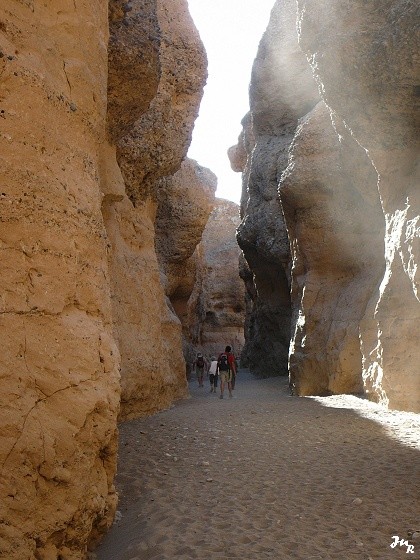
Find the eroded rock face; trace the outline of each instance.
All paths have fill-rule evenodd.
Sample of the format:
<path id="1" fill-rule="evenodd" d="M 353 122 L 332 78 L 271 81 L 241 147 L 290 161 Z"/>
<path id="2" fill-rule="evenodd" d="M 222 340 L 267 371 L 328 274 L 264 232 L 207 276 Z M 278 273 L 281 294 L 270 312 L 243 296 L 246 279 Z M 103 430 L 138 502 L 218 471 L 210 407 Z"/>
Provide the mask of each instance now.
<path id="1" fill-rule="evenodd" d="M 89 2 L 19 3 L 5 0 L 0 9 L 1 220 L 0 239 L 2 258 L 0 322 L 4 344 L 1 366 L 2 379 L 0 428 L 2 481 L 0 501 L 0 556 L 12 560 L 27 558 L 81 560 L 112 520 L 117 502 L 113 481 L 116 467 L 117 417 L 120 397 L 119 368 L 122 373 L 123 417 L 151 413 L 186 395 L 185 366 L 182 350 L 180 321 L 167 304 L 155 250 L 156 195 L 160 179 L 177 171 L 186 153 L 205 78 L 205 54 L 187 12 L 186 2 L 111 1 L 109 6 L 95 0 Z M 108 56 L 108 25 L 111 37 Z"/>
<path id="2" fill-rule="evenodd" d="M 114 330 L 121 351 L 121 419 L 148 414 L 169 406 L 173 400 L 187 395 L 181 324 L 166 296 L 155 248 L 155 224 L 161 189 L 164 197 L 166 180 L 179 169 L 188 149 L 206 77 L 206 58 L 203 47 L 188 12 L 186 0 L 172 2 L 115 2 L 111 15 L 110 96 L 112 100 L 109 119 L 111 135 L 116 144 L 116 158 L 121 171 L 108 172 L 108 196 L 104 203 L 105 222 L 112 246 L 110 253 Z M 131 71 L 127 83 L 125 67 L 119 63 L 126 50 L 137 66 Z M 149 47 L 143 51 L 138 38 L 143 36 Z M 148 77 L 148 84 L 143 88 L 143 77 Z M 121 86 L 124 94 L 122 98 L 117 95 Z"/>
<path id="3" fill-rule="evenodd" d="M 416 26 L 420 13 L 419 3 L 397 0 L 375 1 L 367 3 L 358 0 L 349 4 L 345 2 L 299 0 L 297 4 L 301 46 L 311 60 L 316 79 L 321 84 L 324 101 L 334 112 L 334 118 L 351 129 L 354 140 L 366 149 L 377 172 L 379 197 L 381 202 L 385 227 L 384 237 L 378 247 L 378 253 L 385 247 L 380 285 L 372 293 L 360 326 L 360 335 L 363 358 L 363 379 L 366 393 L 392 407 L 420 411 L 418 365 L 420 358 L 419 329 L 420 309 L 418 291 L 419 229 L 419 115 L 416 105 L 418 98 L 418 36 Z"/>
<path id="4" fill-rule="evenodd" d="M 240 251 L 235 239 L 236 228 L 239 224 L 239 208 L 237 204 L 223 199 L 217 199 L 203 234 L 202 239 L 196 251 L 196 281 L 193 292 L 188 303 L 188 320 L 190 349 L 191 354 L 187 356 L 191 362 L 194 358 L 193 349 L 202 351 L 206 356 L 218 355 L 227 345 L 231 346 L 236 355 L 239 355 L 244 344 L 243 328 L 245 311 L 244 287 L 239 275 L 239 259 Z"/>
<path id="5" fill-rule="evenodd" d="M 113 125 L 113 130 L 121 129 L 123 133 L 116 138 L 117 157 L 124 179 L 127 193 L 136 206 L 155 194 L 159 179 L 175 174 L 186 155 L 191 139 L 193 125 L 198 113 L 198 109 L 207 75 L 207 61 L 204 48 L 188 11 L 187 0 L 156 0 L 150 3 L 137 0 L 123 3 L 129 8 L 124 17 L 124 21 L 140 18 L 147 21 L 150 27 L 150 17 L 157 19 L 159 34 L 159 56 L 160 74 L 156 93 L 145 112 L 138 118 L 136 113 L 131 123 L 126 124 L 127 116 L 123 118 L 123 125 Z M 133 80 L 132 96 L 145 95 L 139 89 L 138 84 Z M 114 33 L 123 36 L 119 39 L 124 42 L 126 32 L 123 25 Z M 125 71 L 115 69 L 111 74 L 121 75 L 125 80 Z M 116 57 L 109 62 L 119 65 L 119 59 Z M 130 42 L 137 43 L 137 32 Z M 152 49 L 152 62 L 156 63 Z M 117 20 L 114 27 L 120 26 Z M 136 30 L 136 21 L 132 25 Z"/>
<path id="6" fill-rule="evenodd" d="M 293 263 L 292 278 L 293 328 L 290 356 L 290 383 L 294 392 L 301 395 L 363 392 L 361 373 L 362 361 L 359 339 L 359 326 L 370 296 L 376 288 L 383 269 L 382 264 L 384 224 L 376 186 L 377 178 L 375 170 L 365 152 L 352 138 L 344 127 L 340 128 L 341 140 L 332 126 L 329 110 L 321 101 L 309 114 L 302 118 L 291 147 L 289 165 L 283 174 L 280 185 L 281 202 L 290 237 Z"/>
<path id="7" fill-rule="evenodd" d="M 93 541 L 112 519 L 117 501 L 113 481 L 116 465 L 116 420 L 119 404 L 119 353 L 113 338 L 106 235 L 101 212 L 101 162 L 100 147 L 105 141 L 108 20 L 106 3 L 95 1 L 79 4 L 57 1 L 53 5 L 6 1 L 0 6 L 0 123 L 1 222 L 0 239 L 2 255 L 0 326 L 2 335 L 0 443 L 1 485 L 0 508 L 0 556 L 9 560 L 28 558 L 84 558 L 87 543 Z"/>
<path id="8" fill-rule="evenodd" d="M 165 287 L 165 293 L 174 309 L 182 324 L 186 326 L 187 320 L 187 305 L 195 284 L 196 272 L 196 259 L 194 252 L 201 239 L 210 215 L 214 207 L 217 178 L 209 169 L 204 168 L 194 161 L 188 159 L 183 162 L 180 170 L 174 176 L 162 180 L 159 186 L 158 197 L 159 203 L 156 224 L 156 248 Z"/>
<path id="9" fill-rule="evenodd" d="M 261 299 L 257 273 L 267 270 L 266 259 L 271 251 L 285 267 L 289 256 L 281 250 L 287 229 L 291 250 L 292 337 L 289 360 L 291 386 L 296 394 L 322 394 L 359 391 L 394 408 L 419 411 L 419 381 L 416 369 L 419 362 L 419 310 L 417 284 L 419 192 L 418 187 L 419 120 L 414 111 L 418 89 L 416 78 L 417 36 L 414 27 L 420 8 L 412 1 L 361 2 L 300 0 L 296 3 L 285 0 L 276 3 L 254 66 L 251 88 L 251 112 L 241 140 L 246 144 L 248 126 L 252 126 L 255 148 L 252 143 L 244 166 L 241 146 L 230 151 L 233 169 L 243 166 L 244 188 L 242 203 L 243 220 L 238 238 L 250 268 L 242 267 L 241 273 L 247 285 L 248 301 L 253 301 L 247 328 L 251 340 L 259 337 L 252 332 L 269 323 L 266 315 L 256 319 L 255 306 Z M 271 201 L 278 182 L 282 217 Z M 322 103 L 314 88 L 316 82 L 321 93 Z M 272 204 L 269 220 L 263 213 Z M 249 360 L 258 353 L 250 347 Z M 268 270 L 277 270 L 271 261 Z"/>
<path id="10" fill-rule="evenodd" d="M 108 82 L 108 130 L 113 140 L 117 141 L 131 130 L 134 123 L 145 114 L 157 93 L 161 76 L 161 32 L 157 9 L 156 0 L 144 0 L 140 2 L 129 2 L 125 0 L 110 0 L 109 5 L 109 28 L 110 34 L 108 46 L 108 59 L 109 63 Z"/>
<path id="11" fill-rule="evenodd" d="M 251 116 L 244 120 L 244 135 L 237 150 L 229 152 L 234 169 L 242 159 L 243 149 L 249 155 L 243 171 L 242 222 L 238 230 L 238 241 L 253 276 L 255 291 L 250 289 L 249 274 L 243 268 L 243 275 L 247 277 L 248 297 L 253 301 L 251 316 L 247 319 L 246 342 L 243 358 L 251 369 L 260 375 L 288 374 L 288 354 L 291 324 L 290 281 L 290 251 L 288 235 L 277 192 L 279 179 L 288 162 L 288 150 L 296 130 L 298 119 L 318 102 L 318 93 L 306 60 L 298 45 L 295 24 L 295 3 L 289 0 L 284 2 L 277 2 L 273 9 L 269 25 L 261 41 L 253 69 L 250 88 Z"/>

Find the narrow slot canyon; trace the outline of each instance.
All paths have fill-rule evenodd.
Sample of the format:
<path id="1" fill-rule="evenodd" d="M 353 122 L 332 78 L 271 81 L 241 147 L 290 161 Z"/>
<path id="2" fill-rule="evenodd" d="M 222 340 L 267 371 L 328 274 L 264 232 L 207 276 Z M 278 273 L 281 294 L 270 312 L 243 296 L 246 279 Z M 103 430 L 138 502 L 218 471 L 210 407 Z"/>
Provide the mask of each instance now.
<path id="1" fill-rule="evenodd" d="M 263 0 L 254 20 L 252 5 L 205 3 L 195 0 L 56 0 L 2 0 L 0 9 L 0 329 L 2 336 L 0 423 L 0 560 L 168 560 L 211 559 L 385 560 L 420 555 L 419 492 L 420 452 L 419 153 L 419 4 L 411 0 Z M 239 44 L 252 44 L 251 27 L 260 25 L 266 1 L 269 9 L 246 78 L 247 109 L 239 117 L 231 145 L 224 145 L 229 112 L 228 91 L 245 61 L 230 58 Z M 203 162 L 192 155 L 213 74 L 220 70 L 213 60 L 211 37 L 225 50 L 232 81 L 226 80 L 225 107 L 212 107 L 211 118 L 219 136 L 205 131 Z M 236 358 L 237 384 L 221 395 L 221 383 L 211 392 L 207 369 L 229 345 Z M 207 164 L 219 149 L 241 191 L 225 197 L 226 179 Z M 204 355 L 204 387 L 198 385 L 198 355 Z"/>

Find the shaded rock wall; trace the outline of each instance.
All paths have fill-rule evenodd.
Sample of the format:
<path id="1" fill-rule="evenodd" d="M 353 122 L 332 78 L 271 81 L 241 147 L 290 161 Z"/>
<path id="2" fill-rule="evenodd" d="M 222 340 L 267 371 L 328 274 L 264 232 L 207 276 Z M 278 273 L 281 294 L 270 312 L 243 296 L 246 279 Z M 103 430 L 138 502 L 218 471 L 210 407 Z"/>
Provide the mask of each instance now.
<path id="1" fill-rule="evenodd" d="M 108 21 L 106 4 L 95 0 L 76 5 L 62 0 L 51 4 L 3 1 L 0 8 L 0 214 L 1 277 L 0 328 L 2 333 L 0 432 L 1 495 L 0 500 L 0 556 L 9 560 L 37 558 L 84 558 L 87 542 L 93 541 L 112 519 L 116 502 L 113 480 L 116 463 L 116 419 L 119 403 L 119 354 L 112 335 L 110 280 L 107 264 L 107 237 L 101 214 L 101 147 L 105 141 Z"/>
<path id="2" fill-rule="evenodd" d="M 173 400 L 187 395 L 180 320 L 167 300 L 155 248 L 155 223 L 159 201 L 168 189 L 166 179 L 179 169 L 188 149 L 206 77 L 206 58 L 203 47 L 188 12 L 186 1 L 170 2 L 115 2 L 111 12 L 110 73 L 109 94 L 112 101 L 109 114 L 110 132 L 116 145 L 116 159 L 121 172 L 107 174 L 116 179 L 108 185 L 110 193 L 104 214 L 112 248 L 110 253 L 114 330 L 121 351 L 121 419 L 153 413 L 170 405 Z M 161 205 L 158 221 L 164 224 L 165 205 Z M 173 227 L 174 240 L 178 231 Z"/>
<path id="3" fill-rule="evenodd" d="M 291 387 L 296 394 L 322 394 L 360 391 L 395 408 L 419 410 L 418 348 L 418 325 L 419 313 L 417 282 L 419 193 L 418 188 L 418 113 L 414 112 L 418 90 L 415 77 L 417 36 L 414 27 L 420 9 L 412 2 L 391 1 L 370 3 L 299 0 L 297 16 L 295 1 L 276 1 L 267 31 L 260 44 L 251 80 L 251 115 L 247 117 L 240 143 L 230 154 L 233 168 L 243 169 L 242 221 L 238 238 L 252 274 L 244 268 L 242 274 L 247 283 L 249 298 L 254 300 L 247 326 L 251 332 L 255 318 L 255 302 L 259 302 L 258 274 L 266 270 L 267 245 L 273 247 L 287 274 L 287 262 L 290 257 L 292 324 L 289 364 Z M 274 323 L 268 317 L 260 316 L 259 330 Z M 279 340 L 282 333 L 277 323 L 269 338 Z M 290 256 L 278 249 L 286 245 L 285 230 L 290 241 Z M 281 208 L 275 206 L 274 195 L 278 183 Z M 266 191 L 267 177 L 272 177 L 271 195 Z M 249 136 L 255 137 L 255 147 L 246 147 Z M 271 209 L 269 221 L 264 214 L 264 208 Z M 253 259 L 249 244 L 256 251 Z M 279 270 L 270 262 L 270 270 Z"/>
<path id="4" fill-rule="evenodd" d="M 290 251 L 288 235 L 277 192 L 279 179 L 288 162 L 288 150 L 293 138 L 299 118 L 318 102 L 318 93 L 307 62 L 296 41 L 295 18 L 295 3 L 291 0 L 274 5 L 269 25 L 261 41 L 253 68 L 250 89 L 251 115 L 244 120 L 244 133 L 239 139 L 238 147 L 230 152 L 233 169 L 243 160 L 243 150 L 248 154 L 243 173 L 243 192 L 241 210 L 242 222 L 238 229 L 238 241 L 253 276 L 254 291 L 249 281 L 249 274 L 244 268 L 241 273 L 247 278 L 248 296 L 253 301 L 251 315 L 247 320 L 246 343 L 243 358 L 252 370 L 260 375 L 287 374 L 291 321 L 290 284 Z"/>
<path id="5" fill-rule="evenodd" d="M 195 351 L 200 350 L 207 356 L 218 355 L 229 344 L 238 356 L 244 344 L 244 336 L 243 329 L 245 310 L 245 300 L 244 287 L 239 276 L 239 259 L 240 251 L 235 238 L 236 229 L 239 224 L 239 206 L 229 200 L 217 199 L 204 231 L 201 242 L 196 251 L 196 282 L 188 304 L 189 353 L 186 357 L 192 362 L 195 357 Z"/>

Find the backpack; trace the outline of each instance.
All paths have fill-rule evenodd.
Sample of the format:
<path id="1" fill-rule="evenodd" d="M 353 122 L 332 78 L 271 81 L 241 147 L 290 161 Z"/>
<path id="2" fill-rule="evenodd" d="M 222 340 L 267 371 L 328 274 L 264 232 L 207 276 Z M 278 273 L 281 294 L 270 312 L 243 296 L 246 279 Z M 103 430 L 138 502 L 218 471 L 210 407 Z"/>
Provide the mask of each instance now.
<path id="1" fill-rule="evenodd" d="M 204 358 L 201 356 L 200 355 L 197 359 L 197 363 L 196 361 L 198 367 L 204 367 Z"/>
<path id="2" fill-rule="evenodd" d="M 221 354 L 218 360 L 219 371 L 229 371 L 230 369 L 230 367 L 228 359 L 228 355 L 226 353 L 222 353 L 224 354 Z"/>

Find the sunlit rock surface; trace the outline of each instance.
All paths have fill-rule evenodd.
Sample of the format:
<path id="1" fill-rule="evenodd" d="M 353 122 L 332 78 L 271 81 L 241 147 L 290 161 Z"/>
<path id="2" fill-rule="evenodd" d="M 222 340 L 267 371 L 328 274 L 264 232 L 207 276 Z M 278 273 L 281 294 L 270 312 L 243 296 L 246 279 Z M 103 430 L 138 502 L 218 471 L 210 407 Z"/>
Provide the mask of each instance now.
<path id="1" fill-rule="evenodd" d="M 2 258 L 0 324 L 2 334 L 0 440 L 2 478 L 0 502 L 0 557 L 10 560 L 54 559 L 82 560 L 113 519 L 117 500 L 113 482 L 116 467 L 117 417 L 120 407 L 120 369 L 122 392 L 121 418 L 155 412 L 187 394 L 180 322 L 167 302 L 155 249 L 155 220 L 161 179 L 178 171 L 187 151 L 206 76 L 206 60 L 202 44 L 188 14 L 186 2 L 112 1 L 105 5 L 99 1 L 41 3 L 4 1 L 0 8 L 0 165 L 1 182 L 0 197 Z"/>
<path id="2" fill-rule="evenodd" d="M 342 129 L 343 123 L 351 130 L 354 140 L 365 149 L 377 173 L 377 188 L 383 214 L 384 236 L 376 250 L 382 257 L 380 282 L 370 295 L 360 327 L 360 340 L 363 357 L 363 379 L 365 390 L 371 397 L 387 404 L 391 407 L 420 411 L 420 381 L 418 367 L 420 360 L 419 328 L 420 310 L 418 288 L 420 180 L 419 164 L 418 55 L 418 25 L 420 10 L 418 3 L 395 0 L 364 2 L 298 0 L 298 26 L 301 45 L 311 62 L 316 80 L 320 85 L 324 100 L 334 113 L 334 119 Z"/>
<path id="3" fill-rule="evenodd" d="M 263 340 L 275 363 L 284 365 L 284 357 L 270 347 L 270 340 L 281 340 L 280 320 L 288 321 L 286 309 L 275 309 L 272 320 L 267 313 L 257 316 L 256 309 L 266 299 L 259 285 L 259 275 L 266 279 L 279 272 L 279 261 L 290 280 L 292 317 L 289 368 L 291 387 L 296 394 L 325 394 L 343 392 L 361 392 L 391 407 L 418 411 L 420 407 L 418 266 L 419 250 L 419 176 L 418 164 L 419 118 L 415 108 L 418 96 L 418 36 L 415 28 L 420 9 L 415 2 L 387 1 L 361 2 L 298 0 L 277 1 L 255 61 L 250 88 L 251 114 L 245 118 L 243 135 L 229 153 L 233 170 L 243 169 L 242 222 L 237 236 L 248 264 L 240 268 L 247 287 L 248 301 L 246 359 L 258 361 L 259 351 L 251 346 L 267 327 L 273 332 Z M 274 293 L 274 301 L 278 306 L 284 296 Z M 285 281 L 272 282 L 276 289 Z M 284 250 L 290 242 L 290 255 Z"/>
<path id="4" fill-rule="evenodd" d="M 184 356 L 189 357 L 187 349 L 190 345 L 188 318 L 188 302 L 196 285 L 197 275 L 201 273 L 197 268 L 198 258 L 196 249 L 201 241 L 203 233 L 215 203 L 216 177 L 210 170 L 203 167 L 193 160 L 186 159 L 180 170 L 172 177 L 162 181 L 158 193 L 159 205 L 156 223 L 156 247 L 160 265 L 162 279 L 169 305 L 173 308 L 177 318 L 177 328 L 182 325 Z"/>
<path id="5" fill-rule="evenodd" d="M 121 351 L 121 419 L 153 413 L 170 405 L 173 400 L 187 395 L 181 324 L 167 298 L 155 249 L 155 224 L 161 188 L 165 192 L 165 180 L 178 171 L 187 152 L 206 77 L 206 56 L 201 42 L 188 12 L 186 0 L 172 2 L 132 2 L 122 10 L 120 2 L 116 2 L 111 14 L 110 73 L 109 93 L 112 100 L 109 119 L 112 138 L 116 144 L 116 157 L 120 170 L 114 174 L 108 172 L 107 176 L 116 178 L 108 184 L 109 194 L 104 205 L 106 224 L 112 247 L 110 253 L 114 330 Z M 121 62 L 125 51 L 134 64 L 129 73 Z M 143 50 L 138 42 L 145 42 L 147 47 Z M 119 97 L 120 87 L 124 96 Z"/>
<path id="6" fill-rule="evenodd" d="M 215 205 L 204 231 L 202 239 L 195 253 L 196 263 L 196 281 L 193 292 L 188 303 L 188 335 L 187 360 L 192 361 L 194 357 L 193 349 L 198 349 L 209 357 L 220 354 L 227 344 L 231 346 L 236 355 L 239 355 L 244 344 L 244 333 L 243 329 L 245 312 L 245 301 L 244 286 L 239 276 L 239 259 L 240 251 L 235 238 L 236 229 L 239 224 L 239 206 L 231 201 L 220 199 L 216 199 Z"/>
<path id="7" fill-rule="evenodd" d="M 69 558 L 80 559 L 85 557 L 86 548 L 112 520 L 116 502 L 113 480 L 116 467 L 116 420 L 119 403 L 119 353 L 112 335 L 110 279 L 107 263 L 107 237 L 101 213 L 101 148 L 104 144 L 107 97 L 107 48 L 108 32 L 107 5 L 95 0 L 76 4 L 60 1 L 53 3 L 16 2 L 5 0 L 0 5 L 0 211 L 1 215 L 0 244 L 2 251 L 0 283 L 1 374 L 0 441 L 1 486 L 0 505 L 0 557 L 8 560 Z"/>
<path id="8" fill-rule="evenodd" d="M 321 101 L 313 110 L 301 120 L 290 150 L 289 166 L 283 174 L 280 185 L 280 193 L 284 214 L 290 237 L 293 264 L 292 279 L 293 327 L 290 354 L 290 380 L 293 391 L 300 395 L 340 393 L 359 393 L 363 391 L 361 372 L 362 362 L 359 339 L 359 326 L 369 298 L 383 272 L 381 247 L 384 231 L 382 214 L 376 187 L 376 173 L 364 150 L 353 141 L 347 130 L 341 128 L 341 141 L 332 126 L 329 111 Z"/>

